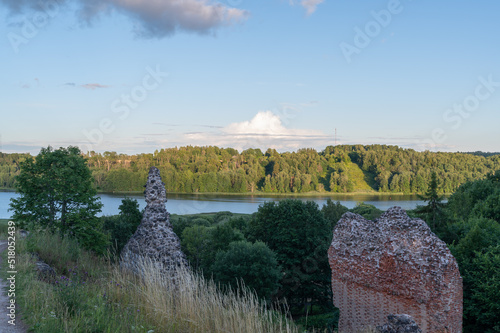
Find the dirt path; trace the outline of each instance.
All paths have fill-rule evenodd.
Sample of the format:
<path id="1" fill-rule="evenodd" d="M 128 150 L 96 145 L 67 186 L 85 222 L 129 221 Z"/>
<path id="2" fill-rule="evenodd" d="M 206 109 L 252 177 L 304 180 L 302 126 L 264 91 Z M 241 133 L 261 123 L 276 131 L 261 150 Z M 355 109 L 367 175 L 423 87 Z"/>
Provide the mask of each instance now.
<path id="1" fill-rule="evenodd" d="M 7 295 L 9 282 L 4 278 L 0 278 L 0 290 L 1 288 L 0 297 L 0 333 L 23 333 L 27 332 L 26 326 L 20 321 L 19 316 L 19 310 L 17 307 L 16 309 L 15 326 L 8 323 L 12 319 L 8 317 L 9 311 L 8 307 L 10 303 L 10 299 Z M 0 254 L 7 249 L 7 241 L 1 240 L 0 243 Z M 0 264 L 2 263 L 2 259 L 0 256 Z"/>

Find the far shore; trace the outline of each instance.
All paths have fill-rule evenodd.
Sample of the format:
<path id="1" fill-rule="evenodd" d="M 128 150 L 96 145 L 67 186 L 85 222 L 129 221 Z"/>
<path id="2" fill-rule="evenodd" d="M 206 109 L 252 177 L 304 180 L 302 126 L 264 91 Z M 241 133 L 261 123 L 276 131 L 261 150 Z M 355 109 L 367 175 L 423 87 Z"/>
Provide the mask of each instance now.
<path id="1" fill-rule="evenodd" d="M 279 193 L 257 192 L 241 192 L 237 193 L 233 192 L 167 192 L 167 194 L 180 195 L 203 195 L 212 196 L 216 195 L 231 196 L 250 196 L 273 197 L 312 197 L 325 196 L 329 197 L 352 196 L 364 195 L 369 196 L 387 197 L 396 196 L 416 196 L 423 193 L 413 193 L 391 192 L 363 191 L 365 192 L 322 192 L 312 191 L 314 192 L 300 193 Z M 130 195 L 142 195 L 144 191 L 97 191 L 98 194 Z M 0 188 L 0 192 L 15 192 L 15 189 L 11 188 Z M 448 196 L 453 193 L 445 193 L 442 195 Z"/>

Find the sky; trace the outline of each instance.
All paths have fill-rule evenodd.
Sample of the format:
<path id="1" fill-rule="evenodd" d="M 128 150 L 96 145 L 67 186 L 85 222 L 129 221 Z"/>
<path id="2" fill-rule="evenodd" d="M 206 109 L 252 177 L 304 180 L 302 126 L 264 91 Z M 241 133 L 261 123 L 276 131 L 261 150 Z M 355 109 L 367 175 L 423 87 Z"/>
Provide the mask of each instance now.
<path id="1" fill-rule="evenodd" d="M 281 152 L 307 148 L 321 149 L 334 144 L 389 144 L 422 151 L 500 151 L 500 19 L 500 1 L 408 0 L 368 1 L 318 0 L 117 0 L 0 0 L 0 113 L 0 151 L 39 153 L 41 147 L 79 146 L 83 151 L 114 151 L 127 154 L 148 153 L 165 148 L 193 145 L 213 145 L 241 150 L 252 148 L 274 148 Z"/>

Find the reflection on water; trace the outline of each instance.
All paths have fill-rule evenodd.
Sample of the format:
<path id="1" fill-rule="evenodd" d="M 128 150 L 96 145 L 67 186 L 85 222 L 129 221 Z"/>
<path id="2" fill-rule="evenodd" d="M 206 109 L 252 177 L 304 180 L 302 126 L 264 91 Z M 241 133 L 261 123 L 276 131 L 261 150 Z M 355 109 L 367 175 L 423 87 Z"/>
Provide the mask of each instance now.
<path id="1" fill-rule="evenodd" d="M 418 205 L 422 205 L 423 202 L 413 195 L 374 195 L 366 194 L 323 196 L 255 196 L 206 194 L 167 194 L 167 202 L 166 207 L 169 212 L 175 214 L 192 214 L 208 212 L 229 211 L 236 213 L 246 213 L 248 214 L 256 212 L 261 204 L 267 201 L 276 201 L 283 200 L 287 198 L 296 198 L 304 201 L 311 200 L 315 202 L 321 207 L 329 197 L 334 201 L 340 201 L 341 204 L 349 208 L 353 208 L 357 202 L 363 202 L 373 205 L 382 210 L 386 210 L 391 207 L 395 206 L 399 206 L 405 209 L 413 209 Z M 103 204 L 102 215 L 114 215 L 118 213 L 118 208 L 123 198 L 126 197 L 137 199 L 142 210 L 146 204 L 143 195 L 138 194 L 134 195 L 116 194 L 99 194 Z M 0 218 L 8 218 L 12 215 L 8 210 L 11 197 L 18 197 L 18 194 L 11 192 L 0 192 Z"/>

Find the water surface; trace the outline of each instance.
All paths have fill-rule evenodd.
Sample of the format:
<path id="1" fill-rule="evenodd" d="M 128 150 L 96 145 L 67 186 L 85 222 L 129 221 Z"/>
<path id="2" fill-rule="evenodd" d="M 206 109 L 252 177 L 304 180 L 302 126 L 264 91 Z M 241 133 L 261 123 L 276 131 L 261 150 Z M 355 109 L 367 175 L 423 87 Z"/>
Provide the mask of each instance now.
<path id="1" fill-rule="evenodd" d="M 321 207 L 329 197 L 335 201 L 339 200 L 341 204 L 349 208 L 354 208 L 358 201 L 373 205 L 382 210 L 386 210 L 391 207 L 395 206 L 399 206 L 406 210 L 413 209 L 418 205 L 425 204 L 414 195 L 376 195 L 364 194 L 324 196 L 261 196 L 206 194 L 167 194 L 167 202 L 166 207 L 169 212 L 175 214 L 191 214 L 224 211 L 229 211 L 235 213 L 243 213 L 250 214 L 256 212 L 259 206 L 267 201 L 277 201 L 289 198 L 296 198 L 304 201 L 311 200 L 315 202 Z M 137 199 L 142 210 L 146 205 L 143 194 L 99 194 L 103 207 L 101 215 L 114 215 L 119 213 L 118 208 L 123 198 L 127 197 Z M 8 211 L 10 199 L 20 196 L 17 193 L 5 191 L 0 193 L 0 218 L 5 219 L 9 218 L 13 213 Z"/>

